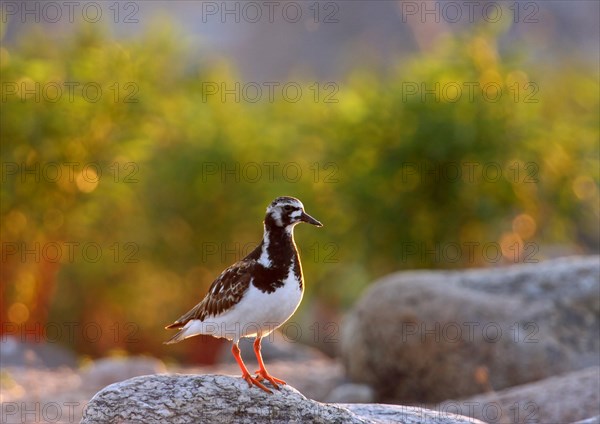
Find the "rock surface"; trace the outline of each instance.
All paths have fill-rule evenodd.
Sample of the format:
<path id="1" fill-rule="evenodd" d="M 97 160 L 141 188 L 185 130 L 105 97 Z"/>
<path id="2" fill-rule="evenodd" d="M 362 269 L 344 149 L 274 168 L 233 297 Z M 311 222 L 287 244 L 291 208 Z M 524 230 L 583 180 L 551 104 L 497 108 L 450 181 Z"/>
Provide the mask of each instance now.
<path id="1" fill-rule="evenodd" d="M 368 384 L 376 389 L 378 401 L 397 403 L 434 403 L 449 399 L 463 398 L 487 391 L 498 390 L 597 364 L 600 353 L 600 339 L 597 335 L 600 327 L 600 257 L 567 257 L 541 263 L 498 268 L 463 271 L 421 271 L 396 273 L 375 282 L 348 315 L 341 327 L 342 357 L 349 377 L 353 382 Z"/>
<path id="2" fill-rule="evenodd" d="M 137 376 L 167 372 L 164 362 L 156 358 L 141 356 L 134 356 L 132 357 L 111 357 L 99 359 L 92 362 L 92 364 L 81 372 L 81 378 L 85 380 L 88 384 L 98 387 L 103 387 L 109 384 Z"/>
<path id="3" fill-rule="evenodd" d="M 10 335 L 8 330 L 0 339 L 0 351 L 2 352 L 1 363 L 2 367 L 15 366 L 22 366 L 40 368 L 76 367 L 77 363 L 77 358 L 74 353 L 62 347 L 56 343 L 36 343 L 23 340 L 25 335 L 17 333 L 19 337 Z M 12 328 L 7 323 L 7 328 L 12 331 Z"/>
<path id="4" fill-rule="evenodd" d="M 445 401 L 434 409 L 464 414 L 491 423 L 569 423 L 600 415 L 600 367 L 591 367 L 585 369 L 546 379 L 536 382 L 510 388 L 499 392 L 491 393 L 457 401 Z"/>
<path id="5" fill-rule="evenodd" d="M 326 402 L 333 403 L 371 403 L 375 402 L 375 394 L 373 389 L 369 386 L 360 384 L 346 383 L 347 384 L 342 384 L 333 389 L 326 398 Z"/>
<path id="6" fill-rule="evenodd" d="M 572 424 L 600 424 L 600 416 L 595 416 L 597 417 L 594 417 L 582 420 Z"/>
<path id="7" fill-rule="evenodd" d="M 0 368 L 0 401 L 3 407 L 2 424 L 18 424 L 26 422 L 79 422 L 83 415 L 83 411 L 89 400 L 101 389 L 114 381 L 119 370 L 121 370 L 119 381 L 132 377 L 134 373 L 138 375 L 161 373 L 164 368 L 163 362 L 142 356 L 126 358 L 110 357 L 97 360 L 79 370 L 67 367 L 53 368 L 24 367 L 16 366 Z M 334 359 L 325 358 L 300 361 L 296 360 L 290 361 L 274 360 L 267 364 L 269 371 L 297 389 L 307 397 L 319 401 L 324 401 L 327 395 L 336 387 L 345 382 L 341 362 Z M 191 367 L 172 364 L 167 367 L 168 373 L 196 374 L 229 374 L 239 376 L 239 367 L 235 364 L 220 364 L 216 366 L 199 366 Z M 256 365 L 248 357 L 247 365 L 253 369 Z M 123 371 L 123 366 L 130 368 Z"/>
<path id="8" fill-rule="evenodd" d="M 88 402 L 81 424 L 110 423 L 220 423 L 254 423 L 258 422 L 279 423 L 337 423 L 344 424 L 400 422 L 410 424 L 415 423 L 458 424 L 475 423 L 482 424 L 479 420 L 412 407 L 370 404 L 356 404 L 340 405 L 320 403 L 306 398 L 295 389 L 287 385 L 270 395 L 255 387 L 250 388 L 245 381 L 238 377 L 214 375 L 165 375 L 141 376 L 110 385 L 99 392 Z"/>

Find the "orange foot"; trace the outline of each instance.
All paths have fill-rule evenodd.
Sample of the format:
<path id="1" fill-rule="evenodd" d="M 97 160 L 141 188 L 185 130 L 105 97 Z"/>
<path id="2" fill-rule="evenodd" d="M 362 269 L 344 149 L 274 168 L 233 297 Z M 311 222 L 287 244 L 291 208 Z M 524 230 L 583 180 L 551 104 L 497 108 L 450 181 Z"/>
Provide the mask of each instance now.
<path id="1" fill-rule="evenodd" d="M 278 391 L 281 388 L 277 385 L 279 384 L 283 385 L 287 383 L 283 380 L 279 379 L 272 376 L 265 370 L 260 370 L 260 369 L 255 372 L 257 374 L 256 379 L 256 380 L 260 381 L 265 380 L 269 381 Z"/>
<path id="2" fill-rule="evenodd" d="M 259 381 L 263 379 L 256 378 L 252 378 L 252 376 L 251 375 L 247 373 L 243 373 L 242 378 L 248 382 L 250 388 L 254 385 L 258 387 L 271 395 L 273 392 L 261 383 L 262 382 Z"/>

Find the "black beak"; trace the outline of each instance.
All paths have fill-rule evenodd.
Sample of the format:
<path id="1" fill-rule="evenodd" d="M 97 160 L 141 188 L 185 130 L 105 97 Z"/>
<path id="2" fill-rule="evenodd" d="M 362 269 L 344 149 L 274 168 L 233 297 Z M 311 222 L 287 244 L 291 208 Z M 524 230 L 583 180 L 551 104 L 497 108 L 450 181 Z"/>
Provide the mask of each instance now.
<path id="1" fill-rule="evenodd" d="M 323 226 L 322 223 L 317 220 L 306 213 L 302 211 L 302 215 L 300 217 L 300 221 L 301 221 L 314 225 L 318 227 L 322 227 Z"/>

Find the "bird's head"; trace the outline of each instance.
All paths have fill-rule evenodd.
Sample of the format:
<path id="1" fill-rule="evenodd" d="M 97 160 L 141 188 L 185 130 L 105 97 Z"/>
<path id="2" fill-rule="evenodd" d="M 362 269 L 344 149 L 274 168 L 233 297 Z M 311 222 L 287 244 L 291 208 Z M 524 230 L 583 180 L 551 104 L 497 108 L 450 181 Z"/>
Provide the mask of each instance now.
<path id="1" fill-rule="evenodd" d="M 320 222 L 309 215 L 304 210 L 304 206 L 298 199 L 291 197 L 277 197 L 267 208 L 267 212 L 265 220 L 265 224 L 268 225 L 286 228 L 291 228 L 301 222 L 305 222 L 319 227 L 323 226 Z"/>

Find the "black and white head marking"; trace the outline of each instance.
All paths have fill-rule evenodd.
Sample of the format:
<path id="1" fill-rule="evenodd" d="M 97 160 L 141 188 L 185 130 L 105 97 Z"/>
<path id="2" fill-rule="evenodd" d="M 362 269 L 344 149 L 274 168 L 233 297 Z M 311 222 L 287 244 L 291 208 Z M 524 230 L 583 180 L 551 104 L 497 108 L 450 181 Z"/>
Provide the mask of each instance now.
<path id="1" fill-rule="evenodd" d="M 266 220 L 271 220 L 277 227 L 285 227 L 292 226 L 300 222 L 301 222 L 301 217 L 304 211 L 304 206 L 298 199 L 291 197 L 277 197 L 266 209 L 267 216 Z"/>
<path id="2" fill-rule="evenodd" d="M 293 230 L 295 225 L 301 222 L 304 222 L 319 226 L 323 225 L 304 211 L 304 205 L 298 199 L 291 197 L 278 197 L 267 207 L 264 225 L 264 233 L 260 256 L 258 262 L 269 269 L 272 265 L 273 256 L 285 248 L 286 240 L 289 240 L 289 248 L 295 250 L 293 239 Z"/>

